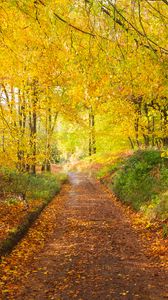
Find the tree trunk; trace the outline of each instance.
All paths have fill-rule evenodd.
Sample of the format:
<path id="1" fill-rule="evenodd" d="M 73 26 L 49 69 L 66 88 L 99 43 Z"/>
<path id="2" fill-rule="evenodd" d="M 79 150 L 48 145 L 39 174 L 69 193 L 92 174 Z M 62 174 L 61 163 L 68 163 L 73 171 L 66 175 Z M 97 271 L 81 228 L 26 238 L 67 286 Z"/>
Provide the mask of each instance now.
<path id="1" fill-rule="evenodd" d="M 128 137 L 130 144 L 132 149 L 134 150 L 134 144 L 131 138 L 132 137 Z"/>
<path id="2" fill-rule="evenodd" d="M 56 123 L 57 118 L 58 116 L 58 112 L 56 112 L 52 119 L 52 113 L 50 105 L 50 100 L 49 102 L 49 107 L 47 111 L 46 118 L 46 143 L 45 158 L 42 165 L 41 171 L 45 171 L 50 172 L 51 170 L 51 143 L 52 135 L 54 131 Z"/>
<path id="3" fill-rule="evenodd" d="M 95 130 L 95 117 L 93 113 L 92 107 L 90 108 L 89 117 L 89 156 L 91 156 L 91 155 L 96 153 L 96 145 Z"/>
<path id="4" fill-rule="evenodd" d="M 37 129 L 37 104 L 38 100 L 37 95 L 37 82 L 38 81 L 34 80 L 32 86 L 33 90 L 32 105 L 32 110 L 29 115 L 30 133 L 30 140 L 31 154 L 31 158 L 30 171 L 32 174 L 36 174 L 36 155 L 37 149 L 36 145 L 37 139 L 36 141 Z"/>

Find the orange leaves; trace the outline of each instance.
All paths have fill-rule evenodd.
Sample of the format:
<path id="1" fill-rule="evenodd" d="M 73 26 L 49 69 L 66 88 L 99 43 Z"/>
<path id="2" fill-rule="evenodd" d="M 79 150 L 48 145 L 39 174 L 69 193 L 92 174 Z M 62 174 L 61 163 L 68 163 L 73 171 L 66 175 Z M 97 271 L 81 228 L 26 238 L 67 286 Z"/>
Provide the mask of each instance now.
<path id="1" fill-rule="evenodd" d="M 42 213 L 27 234 L 8 257 L 4 257 L 0 265 L 0 274 L 1 278 L 0 287 L 0 293 L 2 298 L 7 295 L 11 299 L 15 299 L 15 295 L 19 292 L 20 288 L 21 281 L 28 277 L 32 273 L 37 272 L 41 270 L 46 277 L 48 275 L 48 271 L 39 267 L 38 270 L 34 268 L 34 263 L 36 259 L 36 254 L 42 249 L 44 245 L 44 241 L 48 238 L 55 229 L 57 225 L 56 222 L 56 218 L 57 214 L 61 212 L 62 199 L 58 195 L 48 206 Z M 32 203 L 30 209 L 33 209 L 33 203 Z M 63 189 L 68 189 L 65 185 Z M 35 201 L 37 206 L 38 201 Z M 9 218 L 12 216 L 10 214 Z M 15 215 L 15 220 L 17 215 Z"/>
<path id="2" fill-rule="evenodd" d="M 6 238 L 9 233 L 21 223 L 25 214 L 24 205 L 21 203 L 13 205 L 8 205 L 8 204 L 4 202 L 0 202 L 0 217 L 1 215 L 0 224 L 0 241 L 1 241 Z"/>
<path id="3" fill-rule="evenodd" d="M 42 202 L 41 200 L 37 200 L 29 201 L 30 204 L 28 209 L 25 209 L 25 206 L 23 202 L 19 203 L 19 201 L 16 201 L 10 204 L 11 203 L 5 202 L 4 200 L 0 202 L 0 217 L 1 215 L 0 224 L 0 242 L 2 242 L 8 235 L 9 234 L 15 231 L 20 224 L 21 226 L 21 224 L 28 213 L 32 211 L 36 208 L 40 206 Z"/>
<path id="4" fill-rule="evenodd" d="M 164 267 L 168 267 L 168 260 L 167 256 L 168 248 L 168 239 L 163 239 L 163 234 L 162 227 L 160 223 L 155 221 L 155 223 L 150 223 L 145 219 L 144 218 L 141 213 L 133 213 L 130 209 L 128 212 L 133 226 L 140 234 L 146 248 L 148 249 L 146 249 L 149 256 L 154 257 L 157 259 L 158 263 Z"/>
<path id="5" fill-rule="evenodd" d="M 153 258 L 153 254 L 149 248 L 150 243 L 144 239 L 140 238 L 139 232 L 145 235 L 146 230 L 137 220 L 137 215 L 132 213 L 129 209 L 122 205 L 111 192 L 101 186 L 99 182 L 86 178 L 86 175 L 71 173 L 72 188 L 69 192 L 69 185 L 64 186 L 64 193 L 61 193 L 45 210 L 22 241 L 15 249 L 9 257 L 4 258 L 1 265 L 2 269 L 2 284 L 1 282 L 2 294 L 9 299 L 34 299 L 38 298 L 43 299 L 104 299 L 108 297 L 110 299 L 144 298 L 147 292 L 152 300 L 153 294 L 159 295 L 160 291 L 161 283 L 165 283 L 166 277 L 159 266 L 155 269 Z M 137 227 L 133 228 L 135 217 Z M 161 292 L 165 293 L 163 287 Z M 151 261 L 148 260 L 152 257 Z"/>

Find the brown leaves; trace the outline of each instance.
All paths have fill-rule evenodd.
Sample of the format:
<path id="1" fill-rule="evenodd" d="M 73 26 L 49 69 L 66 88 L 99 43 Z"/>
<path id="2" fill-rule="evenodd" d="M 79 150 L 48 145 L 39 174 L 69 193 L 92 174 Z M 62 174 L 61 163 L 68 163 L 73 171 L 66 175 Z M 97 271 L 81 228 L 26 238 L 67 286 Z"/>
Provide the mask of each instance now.
<path id="1" fill-rule="evenodd" d="M 162 226 L 161 226 L 159 221 L 154 223 L 149 224 L 148 220 L 144 219 L 144 218 L 141 213 L 138 213 L 132 212 L 130 208 L 127 212 L 131 220 L 132 225 L 136 231 L 138 231 L 141 236 L 143 242 L 149 257 L 155 257 L 158 263 L 160 262 L 161 266 L 168 267 L 168 259 L 167 255 L 168 251 L 168 239 L 163 239 L 163 235 Z"/>
<path id="2" fill-rule="evenodd" d="M 102 187 L 99 183 L 91 179 L 89 180 L 81 175 L 72 175 L 72 187 L 69 193 L 69 185 L 64 186 L 62 193 L 47 207 L 22 241 L 16 248 L 9 257 L 3 259 L 1 266 L 2 268 L 2 283 L 1 281 L 2 295 L 11 299 L 36 299 L 37 295 L 43 299 L 104 299 L 108 295 L 109 299 L 145 298 L 146 292 L 152 297 L 155 293 L 159 296 L 161 283 L 164 285 L 166 279 L 160 264 L 155 264 L 154 256 L 151 248 L 151 239 L 145 234 L 150 232 L 146 227 L 145 223 L 140 221 L 138 215 L 122 205 L 107 189 Z M 164 248 L 160 248 L 162 256 L 164 252 Z"/>
<path id="3" fill-rule="evenodd" d="M 25 206 L 23 202 L 18 202 L 11 204 L 7 202 L 4 201 L 0 202 L 0 217 L 1 215 L 0 222 L 0 242 L 7 238 L 8 234 L 9 234 L 15 231 L 19 225 L 21 225 L 24 219 L 28 213 L 32 211 L 36 208 L 40 206 L 42 202 L 41 200 L 34 200 L 29 202 L 30 204 L 28 209 L 25 209 Z"/>
<path id="4" fill-rule="evenodd" d="M 113 195 L 113 202 L 115 202 L 115 205 L 120 208 L 124 215 L 127 217 L 130 224 L 134 229 L 140 236 L 143 243 L 142 248 L 146 249 L 146 250 L 148 257 L 155 257 L 155 258 L 158 264 L 160 262 L 161 266 L 168 268 L 168 259 L 167 255 L 168 251 L 168 239 L 163 239 L 163 231 L 162 222 L 156 221 L 152 223 L 149 223 L 149 221 L 143 217 L 142 213 L 133 211 L 131 208 L 125 205 L 121 202 L 115 197 Z M 111 192 L 107 187 L 103 186 L 102 188 L 111 195 Z"/>
<path id="5" fill-rule="evenodd" d="M 0 284 L 0 294 L 3 300 L 4 294 L 13 299 L 20 289 L 20 285 L 25 279 L 29 274 L 40 271 L 35 269 L 34 268 L 34 263 L 36 259 L 36 254 L 42 249 L 44 245 L 44 241 L 49 238 L 49 237 L 55 229 L 57 225 L 56 222 L 56 216 L 61 212 L 61 208 L 63 199 L 59 195 L 55 197 L 55 198 L 41 214 L 27 234 L 8 257 L 4 257 L 0 265 L 0 275 L 1 279 Z M 46 277 L 48 275 L 48 271 L 43 269 L 43 273 Z M 65 191 L 68 186 L 64 186 Z M 31 205 L 31 210 L 33 207 Z"/>

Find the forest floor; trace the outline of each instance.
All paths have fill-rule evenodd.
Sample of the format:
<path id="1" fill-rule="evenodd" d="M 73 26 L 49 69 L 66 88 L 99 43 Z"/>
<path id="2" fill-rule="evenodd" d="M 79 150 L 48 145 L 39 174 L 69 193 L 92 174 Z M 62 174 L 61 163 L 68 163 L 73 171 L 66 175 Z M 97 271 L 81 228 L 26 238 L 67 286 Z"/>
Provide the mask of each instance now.
<path id="1" fill-rule="evenodd" d="M 134 214 L 121 205 L 114 195 L 110 192 L 97 181 L 89 178 L 85 175 L 77 173 L 70 173 L 70 184 L 66 184 L 61 191 L 42 213 L 23 240 L 19 243 L 11 254 L 3 259 L 1 265 L 1 294 L 0 299 L 31 300 L 69 300 L 73 299 L 82 300 L 116 300 L 125 299 L 157 300 L 168 299 L 168 268 L 166 252 L 167 241 L 163 240 L 154 246 L 153 241 L 143 228 L 134 221 Z"/>

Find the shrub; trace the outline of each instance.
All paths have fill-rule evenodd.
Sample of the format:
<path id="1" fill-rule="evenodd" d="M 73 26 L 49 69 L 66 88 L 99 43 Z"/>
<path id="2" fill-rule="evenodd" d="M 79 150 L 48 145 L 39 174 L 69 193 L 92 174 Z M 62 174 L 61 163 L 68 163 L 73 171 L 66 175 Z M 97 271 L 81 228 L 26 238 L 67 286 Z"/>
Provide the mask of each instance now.
<path id="1" fill-rule="evenodd" d="M 0 171 L 1 175 L 0 182 L 2 192 L 4 196 L 10 199 L 18 199 L 18 195 L 22 195 L 22 200 L 33 199 L 42 199 L 46 201 L 52 198 L 60 189 L 61 183 L 65 181 L 66 179 L 66 175 L 64 174 L 60 174 L 54 175 L 50 173 L 31 175 L 27 173 L 21 173 L 16 170 L 13 170 L 4 168 Z"/>
<path id="2" fill-rule="evenodd" d="M 96 178 L 99 179 L 100 179 L 106 176 L 110 175 L 116 171 L 117 171 L 121 164 L 121 161 L 116 162 L 115 164 L 111 165 L 106 165 L 101 168 L 96 174 Z"/>
<path id="3" fill-rule="evenodd" d="M 168 179 L 168 174 L 167 163 L 166 159 L 161 157 L 160 152 L 156 150 L 144 150 L 135 152 L 133 156 L 129 157 L 124 163 L 121 169 L 117 171 L 114 177 L 113 188 L 115 192 L 119 197 L 122 201 L 132 205 L 134 209 L 138 210 L 145 207 L 149 209 L 151 213 L 151 205 L 156 208 L 152 212 L 155 216 L 162 215 L 167 210 L 167 206 L 163 203 L 167 203 L 167 200 L 164 200 L 163 197 L 157 197 L 167 189 Z"/>
<path id="4" fill-rule="evenodd" d="M 29 198 L 38 199 L 36 198 L 41 198 L 45 200 L 49 200 L 48 199 L 53 197 L 60 189 L 60 182 L 57 177 L 51 174 L 40 174 L 39 176 L 39 174 L 35 176 L 31 176 L 29 183 L 28 196 Z"/>

